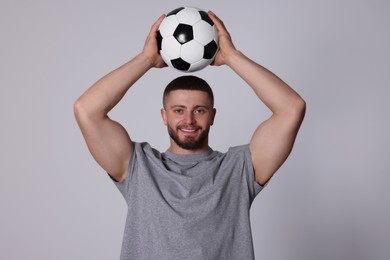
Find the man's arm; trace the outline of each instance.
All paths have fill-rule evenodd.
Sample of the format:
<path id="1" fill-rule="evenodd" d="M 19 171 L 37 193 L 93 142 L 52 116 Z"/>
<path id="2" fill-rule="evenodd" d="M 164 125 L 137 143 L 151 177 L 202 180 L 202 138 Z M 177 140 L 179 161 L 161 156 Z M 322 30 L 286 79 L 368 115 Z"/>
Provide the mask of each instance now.
<path id="1" fill-rule="evenodd" d="M 119 181 L 125 178 L 127 167 L 133 151 L 133 146 L 130 137 L 125 129 L 118 123 L 112 120 L 108 116 L 108 112 L 117 105 L 132 85 L 150 69 L 154 67 L 159 68 L 166 66 L 157 51 L 156 32 L 164 16 L 161 16 L 153 25 L 145 43 L 143 51 L 129 62 L 123 65 L 102 78 L 91 87 L 75 102 L 74 107 L 75 117 L 90 151 L 92 155 L 99 165 L 112 176 L 115 180 Z"/>
<path id="2" fill-rule="evenodd" d="M 255 178 L 258 183 L 263 185 L 268 181 L 284 162 L 291 152 L 296 137 L 301 124 L 304 117 L 306 105 L 304 101 L 297 93 L 278 77 L 260 65 L 251 60 L 236 49 L 233 44 L 231 38 L 222 21 L 210 11 L 209 15 L 216 25 L 218 31 L 220 50 L 214 61 L 214 65 L 220 65 L 225 64 L 238 74 L 254 91 L 258 97 L 272 112 L 271 117 L 259 125 L 253 135 L 249 145 L 255 172 Z"/>

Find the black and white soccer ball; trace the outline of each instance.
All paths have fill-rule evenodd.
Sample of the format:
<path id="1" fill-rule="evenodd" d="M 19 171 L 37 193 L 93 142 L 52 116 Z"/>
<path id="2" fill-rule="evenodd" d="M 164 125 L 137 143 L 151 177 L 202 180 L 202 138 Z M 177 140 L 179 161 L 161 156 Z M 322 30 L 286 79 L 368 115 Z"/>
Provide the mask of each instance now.
<path id="1" fill-rule="evenodd" d="M 212 63 L 218 50 L 218 39 L 216 27 L 206 12 L 194 7 L 181 7 L 169 12 L 160 24 L 157 35 L 158 47 L 159 52 L 165 63 L 169 66 L 184 72 L 191 72 L 200 70 Z"/>

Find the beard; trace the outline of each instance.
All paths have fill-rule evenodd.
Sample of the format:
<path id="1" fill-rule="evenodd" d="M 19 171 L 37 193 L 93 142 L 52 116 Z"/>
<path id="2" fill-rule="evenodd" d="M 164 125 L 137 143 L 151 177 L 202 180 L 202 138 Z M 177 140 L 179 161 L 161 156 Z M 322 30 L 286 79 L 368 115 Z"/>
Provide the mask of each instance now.
<path id="1" fill-rule="evenodd" d="M 204 130 L 201 132 L 198 138 L 187 136 L 182 141 L 180 138 L 177 132 L 173 128 L 168 125 L 168 127 L 167 125 L 169 135 L 174 142 L 181 148 L 187 150 L 196 150 L 201 148 L 206 144 L 210 128 L 209 126 Z M 180 126 L 176 128 L 178 129 L 183 126 Z"/>

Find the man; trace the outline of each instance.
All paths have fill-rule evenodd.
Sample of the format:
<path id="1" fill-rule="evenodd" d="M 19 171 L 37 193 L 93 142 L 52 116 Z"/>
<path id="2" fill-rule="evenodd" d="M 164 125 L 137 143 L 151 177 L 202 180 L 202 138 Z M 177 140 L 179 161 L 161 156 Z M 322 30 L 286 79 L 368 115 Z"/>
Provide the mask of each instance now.
<path id="1" fill-rule="evenodd" d="M 254 198 L 287 158 L 291 151 L 305 112 L 305 101 L 283 81 L 260 65 L 251 60 L 235 48 L 230 36 L 223 23 L 213 12 L 208 13 L 217 28 L 220 48 L 213 63 L 216 66 L 227 65 L 249 85 L 258 97 L 272 112 L 271 117 L 260 124 L 253 134 L 249 144 L 231 148 L 225 154 L 212 150 L 208 144 L 208 131 L 213 122 L 216 112 L 213 105 L 213 93 L 205 81 L 193 76 L 184 76 L 172 81 L 164 92 L 162 116 L 170 137 L 170 146 L 166 152 L 161 153 L 150 147 L 149 143 L 135 143 L 120 124 L 110 119 L 107 114 L 121 99 L 133 84 L 151 68 L 161 68 L 166 66 L 157 51 L 156 32 L 164 16 L 160 17 L 153 25 L 145 43 L 143 51 L 130 61 L 99 80 L 80 97 L 75 104 L 75 115 L 89 149 L 94 158 L 111 177 L 125 198 L 128 205 L 128 212 L 122 248 L 121 259 L 254 259 L 249 217 L 249 209 Z"/>

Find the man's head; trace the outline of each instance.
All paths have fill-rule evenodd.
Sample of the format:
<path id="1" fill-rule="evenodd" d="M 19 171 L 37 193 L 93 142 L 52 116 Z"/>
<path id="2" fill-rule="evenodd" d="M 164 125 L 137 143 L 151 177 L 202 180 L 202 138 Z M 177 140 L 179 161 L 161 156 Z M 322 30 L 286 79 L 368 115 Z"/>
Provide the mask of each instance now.
<path id="1" fill-rule="evenodd" d="M 164 106 L 161 112 L 164 122 L 168 129 L 168 132 L 171 138 L 171 145 L 170 150 L 177 153 L 200 153 L 208 150 L 208 135 L 210 127 L 213 123 L 216 111 L 213 107 L 214 100 L 213 93 L 209 85 L 204 80 L 194 76 L 184 76 L 176 79 L 168 84 L 164 92 L 163 102 Z"/>
<path id="2" fill-rule="evenodd" d="M 175 79 L 170 82 L 166 87 L 164 91 L 163 98 L 163 104 L 165 109 L 166 99 L 166 98 L 170 93 L 171 92 L 177 90 L 196 90 L 205 92 L 208 94 L 211 104 L 212 108 L 214 105 L 214 97 L 212 89 L 206 81 L 198 77 L 190 75 L 186 76 L 182 76 Z"/>

